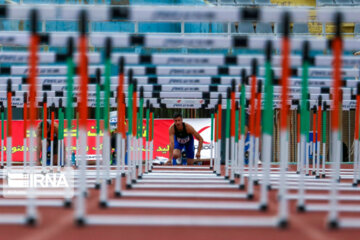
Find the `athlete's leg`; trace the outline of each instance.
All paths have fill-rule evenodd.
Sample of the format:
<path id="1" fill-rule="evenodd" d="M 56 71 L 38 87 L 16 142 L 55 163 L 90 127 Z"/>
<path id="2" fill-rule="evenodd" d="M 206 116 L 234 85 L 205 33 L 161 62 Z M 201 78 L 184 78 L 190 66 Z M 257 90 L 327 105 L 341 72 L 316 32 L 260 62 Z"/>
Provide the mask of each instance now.
<path id="1" fill-rule="evenodd" d="M 191 139 L 185 146 L 186 155 L 187 159 L 187 164 L 189 165 L 193 165 L 194 163 L 194 154 L 195 156 L 194 151 L 195 149 L 194 144 L 194 140 L 192 137 Z"/>
<path id="2" fill-rule="evenodd" d="M 184 145 L 179 143 L 176 138 L 176 136 L 174 136 L 174 145 L 173 156 L 172 163 L 173 165 L 177 165 L 176 160 L 177 159 L 181 157 L 181 152 L 184 147 Z"/>

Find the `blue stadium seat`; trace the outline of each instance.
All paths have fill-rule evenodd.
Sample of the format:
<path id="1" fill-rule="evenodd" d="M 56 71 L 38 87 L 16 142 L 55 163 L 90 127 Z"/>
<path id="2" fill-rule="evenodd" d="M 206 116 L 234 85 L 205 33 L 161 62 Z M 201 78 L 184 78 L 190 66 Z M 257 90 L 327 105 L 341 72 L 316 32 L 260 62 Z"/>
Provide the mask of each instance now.
<path id="1" fill-rule="evenodd" d="M 356 23 L 354 29 L 354 34 L 356 35 L 360 35 L 360 23 Z"/>
<path id="2" fill-rule="evenodd" d="M 335 0 L 336 4 L 341 5 L 353 5 L 353 4 L 352 0 Z"/>
<path id="3" fill-rule="evenodd" d="M 236 0 L 217 0 L 220 1 L 221 5 L 228 6 L 234 6 L 236 4 L 235 1 Z"/>
<path id="4" fill-rule="evenodd" d="M 243 23 L 239 23 L 237 27 L 237 31 L 235 32 L 242 34 L 244 34 L 255 33 L 253 24 L 252 23 L 242 22 Z"/>
<path id="5" fill-rule="evenodd" d="M 273 33 L 271 23 L 260 23 L 262 22 L 256 24 L 256 33 L 260 33 L 265 34 Z"/>
<path id="6" fill-rule="evenodd" d="M 235 0 L 238 5 L 253 5 L 253 0 Z"/>
<path id="7" fill-rule="evenodd" d="M 255 4 L 258 5 L 272 5 L 271 1 L 269 0 L 255 0 Z"/>
<path id="8" fill-rule="evenodd" d="M 180 33 L 181 31 L 181 24 L 179 23 L 149 23 L 145 22 L 147 23 L 139 23 L 139 32 L 143 33 L 148 32 L 157 32 L 176 33 Z"/>
<path id="9" fill-rule="evenodd" d="M 304 34 L 309 33 L 309 31 L 308 24 L 306 23 L 294 23 L 293 28 L 293 33 L 296 34 Z"/>
<path id="10" fill-rule="evenodd" d="M 317 6 L 321 6 L 334 5 L 334 1 L 332 0 L 318 0 L 316 1 L 317 5 Z"/>

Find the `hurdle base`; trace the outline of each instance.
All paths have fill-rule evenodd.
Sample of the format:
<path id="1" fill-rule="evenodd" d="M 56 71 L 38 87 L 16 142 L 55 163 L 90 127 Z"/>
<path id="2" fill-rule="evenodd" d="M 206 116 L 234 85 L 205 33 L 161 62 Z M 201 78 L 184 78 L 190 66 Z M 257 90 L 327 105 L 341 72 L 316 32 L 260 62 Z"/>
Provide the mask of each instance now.
<path id="1" fill-rule="evenodd" d="M 116 191 L 115 193 L 114 191 L 114 196 L 118 198 L 122 196 L 121 192 Z"/>
<path id="2" fill-rule="evenodd" d="M 296 174 L 300 174 L 300 171 L 296 171 Z"/>
<path id="3" fill-rule="evenodd" d="M 142 175 L 139 175 L 138 178 L 141 179 L 142 179 Z"/>
<path id="4" fill-rule="evenodd" d="M 134 184 L 137 182 L 136 179 L 133 179 L 132 182 Z"/>
<path id="5" fill-rule="evenodd" d="M 306 175 L 305 173 L 305 176 L 309 176 L 308 172 Z"/>
<path id="6" fill-rule="evenodd" d="M 221 176 L 221 174 L 219 173 L 216 174 L 217 176 Z"/>
<path id="7" fill-rule="evenodd" d="M 83 218 L 79 218 L 75 220 L 75 224 L 80 227 L 86 226 L 85 225 L 85 219 Z"/>
<path id="8" fill-rule="evenodd" d="M 107 184 L 110 185 L 111 185 L 112 181 L 111 179 L 107 179 Z"/>
<path id="9" fill-rule="evenodd" d="M 86 198 L 88 198 L 89 195 L 87 191 L 85 191 L 84 193 L 83 191 L 83 196 Z"/>
<path id="10" fill-rule="evenodd" d="M 230 180 L 229 183 L 231 184 L 235 184 L 235 180 Z"/>
<path id="11" fill-rule="evenodd" d="M 272 189 L 271 185 L 268 185 L 267 188 L 267 190 L 272 190 Z"/>
<path id="12" fill-rule="evenodd" d="M 102 208 L 107 208 L 108 207 L 108 203 L 106 201 L 103 201 L 99 202 L 99 207 Z"/>
<path id="13" fill-rule="evenodd" d="M 136 169 L 139 169 L 139 165 L 136 165 Z"/>
<path id="14" fill-rule="evenodd" d="M 213 172 L 214 173 L 216 173 L 215 169 Z"/>
<path id="15" fill-rule="evenodd" d="M 100 190 L 100 184 L 98 183 L 96 183 L 94 188 L 98 190 L 99 188 Z"/>
<path id="16" fill-rule="evenodd" d="M 306 210 L 305 205 L 300 205 L 298 206 L 297 207 L 297 211 L 301 213 L 305 212 Z"/>
<path id="17" fill-rule="evenodd" d="M 65 200 L 64 203 L 64 208 L 71 208 L 72 207 L 72 203 L 71 200 Z"/>
<path id="18" fill-rule="evenodd" d="M 246 185 L 242 184 L 240 185 L 239 186 L 240 191 L 241 190 L 245 190 L 245 186 Z"/>
<path id="19" fill-rule="evenodd" d="M 0 165 L 0 169 L 4 169 L 4 168 L 3 164 L 1 167 Z"/>
<path id="20" fill-rule="evenodd" d="M 328 222 L 328 227 L 331 229 L 337 229 L 339 226 L 339 224 L 337 220 L 332 220 Z"/>
<path id="21" fill-rule="evenodd" d="M 259 181 L 258 180 L 254 180 L 254 185 L 257 186 L 259 185 Z"/>
<path id="22" fill-rule="evenodd" d="M 316 175 L 316 171 L 312 171 L 312 175 Z"/>
<path id="23" fill-rule="evenodd" d="M 229 176 L 228 176 L 223 177 L 227 180 L 228 178 L 229 180 Z"/>
<path id="24" fill-rule="evenodd" d="M 326 174 L 322 174 L 322 178 L 326 178 Z"/>
<path id="25" fill-rule="evenodd" d="M 247 197 L 248 200 L 252 200 L 254 198 L 254 194 L 248 194 Z"/>
<path id="26" fill-rule="evenodd" d="M 126 187 L 126 189 L 132 189 L 132 185 L 131 184 L 127 184 Z"/>
<path id="27" fill-rule="evenodd" d="M 240 174 L 235 174 L 235 178 L 238 178 L 236 179 L 240 178 Z"/>
<path id="28" fill-rule="evenodd" d="M 357 187 L 358 185 L 358 183 L 357 182 L 353 182 L 352 185 L 353 187 Z"/>
<path id="29" fill-rule="evenodd" d="M 320 175 L 316 175 L 315 179 L 316 177 L 316 179 L 320 179 Z"/>
<path id="30" fill-rule="evenodd" d="M 27 225 L 30 226 L 35 226 L 37 222 L 35 217 L 27 217 L 26 222 Z"/>
<path id="31" fill-rule="evenodd" d="M 213 167 L 211 165 L 210 170 L 213 170 Z"/>
<path id="32" fill-rule="evenodd" d="M 126 175 L 124 171 L 122 174 L 121 172 L 121 177 L 125 177 Z"/>
<path id="33" fill-rule="evenodd" d="M 261 204 L 259 210 L 263 212 L 267 211 L 268 209 L 268 205 L 266 204 Z"/>
<path id="34" fill-rule="evenodd" d="M 287 228 L 289 224 L 287 220 L 285 219 L 281 219 L 280 221 L 279 219 L 278 226 L 278 227 L 282 229 L 286 229 Z"/>

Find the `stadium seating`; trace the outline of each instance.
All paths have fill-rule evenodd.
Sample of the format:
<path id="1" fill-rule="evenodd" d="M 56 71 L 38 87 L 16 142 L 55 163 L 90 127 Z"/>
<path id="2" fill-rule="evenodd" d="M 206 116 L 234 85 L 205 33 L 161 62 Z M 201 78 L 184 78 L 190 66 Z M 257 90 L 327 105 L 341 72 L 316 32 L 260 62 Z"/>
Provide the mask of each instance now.
<path id="1" fill-rule="evenodd" d="M 256 33 L 266 34 L 270 34 L 273 33 L 271 24 L 269 23 L 257 23 L 256 26 Z"/>

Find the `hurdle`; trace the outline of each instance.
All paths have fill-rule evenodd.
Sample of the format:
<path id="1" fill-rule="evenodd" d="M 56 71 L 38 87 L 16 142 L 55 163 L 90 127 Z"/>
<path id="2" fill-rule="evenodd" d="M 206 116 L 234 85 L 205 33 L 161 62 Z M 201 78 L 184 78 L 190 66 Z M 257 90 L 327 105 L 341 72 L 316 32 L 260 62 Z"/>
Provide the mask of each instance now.
<path id="1" fill-rule="evenodd" d="M 274 226 L 279 223 L 281 226 L 285 226 L 287 222 L 288 218 L 287 213 L 287 209 L 286 201 L 288 200 L 286 197 L 287 193 L 285 192 L 290 188 L 297 188 L 299 184 L 296 180 L 292 181 L 289 181 L 289 183 L 284 183 L 285 180 L 291 178 L 290 176 L 292 173 L 285 170 L 288 161 L 287 157 L 288 145 L 289 144 L 285 136 L 287 132 L 285 120 L 283 120 L 287 118 L 288 105 L 290 97 L 288 91 L 289 91 L 288 84 L 292 83 L 291 79 L 286 71 L 289 69 L 291 64 L 289 63 L 290 59 L 290 37 L 285 34 L 282 40 L 283 44 L 279 44 L 279 40 L 274 44 L 276 44 L 275 48 L 282 48 L 284 51 L 282 58 L 284 62 L 283 69 L 279 68 L 277 72 L 275 70 L 275 76 L 279 76 L 283 78 L 282 85 L 284 85 L 280 88 L 276 88 L 276 91 L 280 89 L 281 94 L 275 94 L 279 92 L 275 92 L 274 96 L 280 99 L 280 101 L 273 101 L 273 99 L 269 100 L 268 96 L 271 96 L 272 92 L 275 88 L 273 88 L 272 84 L 271 68 L 262 68 L 259 70 L 264 72 L 260 75 L 265 75 L 265 86 L 264 90 L 265 94 L 265 104 L 268 104 L 274 102 L 277 107 L 281 106 L 281 145 L 281 163 L 280 168 L 275 171 L 280 175 L 280 179 L 275 177 L 270 170 L 270 166 L 265 166 L 259 170 L 259 182 L 263 185 L 262 188 L 267 186 L 266 177 L 269 181 L 272 185 L 272 186 L 280 188 L 281 204 L 279 204 L 279 216 L 270 218 L 261 218 L 257 224 L 251 217 L 223 218 L 217 218 L 220 219 L 217 225 L 246 226 L 252 225 L 259 226 Z M 81 50 L 79 54 L 80 72 L 80 82 L 81 90 L 79 91 L 80 101 L 78 104 L 80 110 L 79 125 L 79 145 L 80 147 L 77 153 L 79 161 L 81 186 L 79 192 L 80 193 L 77 197 L 77 206 L 75 218 L 79 224 L 108 224 L 112 220 L 117 221 L 110 224 L 114 224 L 127 225 L 125 224 L 136 225 L 138 224 L 143 225 L 151 225 L 156 224 L 160 225 L 182 224 L 186 225 L 193 222 L 192 221 L 186 222 L 184 221 L 189 219 L 188 218 L 184 218 L 177 220 L 173 217 L 164 217 L 156 219 L 150 218 L 150 217 L 140 221 L 133 218 L 129 217 L 130 221 L 124 224 L 124 216 L 117 216 L 113 217 L 103 216 L 85 216 L 85 202 L 82 189 L 86 187 L 85 185 L 87 181 L 86 177 L 87 173 L 85 173 L 85 150 L 81 147 L 86 141 L 84 131 L 85 121 L 87 118 L 86 110 L 85 110 L 88 105 L 87 93 L 90 93 L 87 88 L 87 83 L 86 85 L 88 79 L 87 70 L 88 61 L 86 59 L 87 51 L 86 40 L 91 39 L 92 35 L 88 37 L 85 33 L 85 28 L 84 23 L 86 19 L 86 13 L 83 9 L 81 13 L 82 18 L 80 36 L 78 39 L 80 39 L 80 44 Z M 128 106 L 129 116 L 133 117 L 129 122 L 129 124 L 132 124 L 129 130 L 131 134 L 128 138 L 128 142 L 130 146 L 128 147 L 129 159 L 129 166 L 131 166 L 127 169 L 127 173 L 132 188 L 137 188 L 143 184 L 149 186 L 148 184 L 154 182 L 150 182 L 147 180 L 153 180 L 151 176 L 159 177 L 160 176 L 167 180 L 169 176 L 175 176 L 172 172 L 164 173 L 160 173 L 153 167 L 151 163 L 152 157 L 150 157 L 150 163 L 151 173 L 143 174 L 142 179 L 136 179 L 136 184 L 132 181 L 137 176 L 141 176 L 141 172 L 142 168 L 136 173 L 136 161 L 142 161 L 142 156 L 138 157 L 139 151 L 139 125 L 142 125 L 142 121 L 139 121 L 140 116 L 137 117 L 142 111 L 144 97 L 146 99 L 150 99 L 149 95 L 150 96 L 154 96 L 149 94 L 150 90 L 145 92 L 136 89 L 146 88 L 146 86 L 142 86 L 133 79 L 130 79 L 128 86 L 123 85 L 128 88 L 132 90 L 124 94 L 124 97 L 127 93 Z M 221 130 L 220 132 L 221 121 L 225 120 L 226 121 L 232 123 L 231 120 L 234 120 L 234 114 L 227 109 L 230 109 L 230 104 L 222 105 L 221 99 L 227 94 L 227 86 L 223 88 L 226 89 L 220 93 L 213 93 L 210 97 L 214 100 L 212 104 L 208 104 L 209 108 L 218 107 L 217 119 L 215 125 L 217 125 L 217 130 L 216 137 L 218 137 L 218 141 L 221 141 Z M 226 102 L 228 103 L 230 98 L 231 98 L 231 106 L 236 102 L 232 100 L 238 99 L 242 101 L 240 113 L 240 118 L 243 119 L 245 115 L 246 95 L 246 89 L 245 84 L 242 84 L 241 94 L 232 94 L 235 97 L 227 97 Z M 307 112 L 307 104 L 312 107 L 314 102 L 316 103 L 319 95 L 315 95 L 316 99 L 307 99 L 306 100 L 307 96 L 301 95 L 305 99 L 303 104 L 301 101 L 301 111 L 305 111 L 305 115 L 301 114 L 306 117 L 304 123 L 307 131 L 303 134 L 305 138 L 308 131 L 306 125 L 306 121 L 309 121 L 309 116 Z M 116 202 L 112 202 L 112 200 L 107 202 L 108 206 L 126 207 L 127 206 L 137 207 L 145 205 L 145 202 L 137 201 L 139 202 L 133 203 L 128 201 Z M 341 66 L 337 66 L 339 67 L 335 68 L 338 80 L 337 87 L 334 87 L 333 92 L 335 95 L 332 102 L 326 94 L 324 97 L 324 104 L 328 104 L 336 101 L 339 96 L 336 96 L 338 90 L 340 89 L 339 85 L 340 76 L 340 72 Z M 230 156 L 227 150 L 228 158 L 225 160 L 228 160 L 228 168 L 226 172 L 230 171 L 233 171 L 232 167 L 237 168 L 235 157 L 235 152 L 231 152 Z M 154 208 L 159 208 L 164 205 L 169 208 L 175 203 L 171 202 L 164 202 L 158 201 L 153 203 L 148 206 Z M 241 209 L 245 208 L 247 209 L 251 208 L 252 204 L 246 204 L 243 206 L 239 206 L 239 204 L 229 204 L 229 206 L 222 206 L 222 208 L 233 209 Z M 210 226 L 215 225 L 215 217 L 211 217 L 210 220 L 206 221 L 202 218 L 198 217 L 200 221 L 197 225 Z M 333 162 L 334 171 L 326 171 L 330 174 L 336 176 L 343 176 L 341 174 L 346 172 L 340 172 L 338 162 Z M 244 68 L 244 73 L 247 74 L 250 72 L 242 65 L 233 68 L 229 68 L 228 70 L 235 71 L 236 75 L 240 75 Z M 220 145 L 219 142 L 216 148 L 217 162 L 216 161 L 219 175 L 221 170 L 220 163 Z M 121 96 L 120 92 L 122 91 L 118 90 L 117 99 L 104 96 L 104 101 L 108 102 L 106 107 L 109 108 L 110 104 L 109 101 L 114 100 L 114 104 Z M 247 176 L 250 180 L 253 176 L 253 168 L 252 166 L 247 169 L 247 174 L 245 171 L 241 174 L 241 178 Z M 135 67 L 131 66 L 126 66 L 124 71 L 131 69 L 136 73 L 136 69 L 138 69 L 140 73 L 144 70 L 146 73 L 146 68 Z M 297 77 L 305 77 L 303 72 L 307 72 L 306 68 L 302 67 L 298 69 Z M 149 100 L 149 119 L 151 122 L 151 126 L 153 125 L 153 112 L 151 109 L 154 105 L 152 107 Z M 259 110 L 261 109 L 255 106 L 257 102 L 257 104 L 263 103 L 259 99 L 254 103 L 249 104 L 252 112 L 256 107 Z M 176 188 L 184 188 L 186 185 L 174 184 L 168 184 L 167 186 L 161 185 L 165 188 L 170 186 Z M 270 130 L 266 130 L 266 139 L 270 142 L 273 140 L 271 135 L 272 129 Z M 307 189 L 315 188 L 317 187 L 311 186 L 312 182 L 307 182 L 304 179 L 304 188 Z M 206 75 L 216 75 L 220 73 L 219 69 L 214 67 L 215 68 L 201 68 L 206 70 L 210 69 L 212 71 L 216 68 L 215 74 L 208 74 L 206 71 Z M 191 207 L 189 201 L 177 201 L 177 202 L 183 204 L 183 207 Z M 213 209 L 217 207 L 213 205 L 205 203 L 202 208 Z M 330 156 L 332 157 L 336 156 L 340 154 L 340 149 L 333 148 L 334 153 Z M 98 38 L 98 46 L 101 46 L 100 41 L 103 45 L 105 39 L 111 39 L 105 37 Z M 227 107 L 226 119 L 221 119 L 222 110 Z M 225 185 L 216 186 L 219 188 L 228 188 L 239 187 L 227 184 Z M 166 92 L 158 95 L 162 98 L 171 95 L 170 91 Z M 54 97 L 55 98 L 48 98 L 48 103 L 51 104 L 53 103 L 49 101 L 58 101 L 62 99 Z M 151 135 L 149 135 L 149 140 L 151 140 L 153 136 L 153 130 L 154 128 L 149 126 L 149 132 L 151 132 Z M 159 71 L 168 70 L 160 66 L 155 68 L 156 73 Z M 206 177 L 208 176 L 195 175 L 199 173 L 195 173 L 193 174 L 189 174 L 190 177 Z M 183 179 L 184 173 L 181 173 L 179 179 L 182 179 L 182 183 L 186 183 L 187 179 Z M 331 186 L 326 186 L 325 182 L 318 182 L 324 185 L 321 185 L 329 190 Z M 209 186 L 213 187 L 215 186 L 214 182 L 205 182 Z M 344 71 L 349 73 L 348 77 L 350 78 L 357 75 L 352 75 L 352 71 Z M 110 75 L 106 74 L 105 81 L 110 82 Z M 256 117 L 252 115 L 253 120 L 260 121 L 260 116 Z M 110 162 L 102 162 L 103 166 L 107 168 L 109 163 Z M 119 172 L 119 168 L 117 168 L 114 175 L 118 177 Z M 125 192 L 132 192 L 130 191 L 121 191 L 121 196 L 126 196 Z M 266 162 L 263 158 L 262 160 L 266 165 L 270 164 L 270 159 Z M 335 190 L 341 189 L 341 184 L 337 184 L 339 185 L 335 185 L 337 189 Z M 285 18 L 284 25 L 288 24 L 289 19 Z M 32 91 L 36 92 L 37 88 L 32 85 Z M 12 103 L 11 98 L 7 102 L 11 107 Z M 234 137 L 233 132 L 234 128 L 231 128 L 231 137 Z M 105 191 L 106 191 L 107 187 L 104 180 L 103 182 Z M 94 72 L 94 67 L 89 71 L 92 75 Z M 235 221 L 231 224 L 227 223 L 230 219 Z M 224 135 L 228 134 L 227 138 L 229 143 L 229 135 L 228 130 Z M 189 193 L 181 193 L 185 197 L 189 195 Z M 299 177 L 303 176 L 304 173 L 302 169 Z M 277 180 L 281 183 L 278 187 L 275 180 Z M 257 78 L 257 74 L 252 74 L 255 80 Z M 333 108 L 338 112 L 341 106 L 338 106 L 338 108 Z M 145 40 L 148 41 L 147 35 L 141 41 Z M 267 115 L 273 114 L 269 109 Z M 264 125 L 264 129 L 270 129 L 271 128 Z M 236 111 L 236 107 L 232 107 L 231 110 Z M 105 153 L 108 149 L 102 153 L 108 156 L 109 154 Z M 109 172 L 106 172 L 110 175 L 109 169 L 103 169 Z M 348 47 L 347 41 L 343 46 Z M 140 92 L 140 98 L 137 97 L 138 92 Z M 193 206 L 196 207 L 201 208 L 198 204 Z M 35 102 L 37 98 L 33 98 L 32 101 Z M 154 185 L 150 185 L 150 187 L 159 187 Z M 106 54 L 108 59 L 110 59 L 109 54 Z M 254 88 L 250 88 L 250 91 L 254 91 Z M 188 97 L 194 93 L 188 93 Z M 214 174 L 210 174 L 215 177 L 213 178 L 218 177 Z M 101 195 L 106 197 L 106 193 L 105 195 L 104 192 Z M 148 195 L 154 196 L 154 192 Z M 332 144 L 338 143 L 333 140 Z M 319 154 L 317 154 L 318 160 L 319 164 Z M 69 71 L 63 72 L 67 74 L 70 72 Z M 139 106 L 139 113 L 138 115 L 137 110 Z M 302 151 L 301 154 L 305 154 L 305 151 Z M 113 35 L 112 39 L 115 39 L 115 35 Z M 260 43 L 265 43 L 262 39 Z M 326 74 L 331 74 L 328 70 Z M 300 98 L 300 94 L 295 97 Z M 144 95 L 142 98 L 141 93 L 141 91 Z M 232 178 L 232 172 L 231 172 L 230 179 Z M 283 73 L 279 72 L 280 70 L 284 71 Z M 353 103 L 356 101 L 347 101 Z M 262 157 L 265 157 L 265 154 L 262 154 Z M 251 163 L 253 164 L 253 159 L 251 159 Z M 335 159 L 336 161 L 340 161 L 340 159 Z M 303 169 L 302 161 L 301 163 L 301 167 Z M 134 191 L 134 196 L 136 195 L 136 191 Z M 340 59 L 340 55 L 336 56 Z M 258 82 L 261 84 L 260 78 Z M 225 145 L 229 148 L 229 144 Z M 104 200 L 103 196 L 100 200 Z M 168 220 L 168 224 L 164 222 Z M 240 37 L 235 39 L 240 40 Z M 200 96 L 200 93 L 195 97 Z M 156 106 L 161 107 L 161 104 Z M 244 139 L 244 134 L 241 139 Z M 149 87 L 148 87 L 148 89 L 154 89 Z M 270 63 L 269 59 L 266 60 Z M 20 69 L 23 71 L 25 68 Z M 263 46 L 262 44 L 257 46 Z M 104 70 L 107 70 L 106 66 Z M 299 74 L 300 70 L 302 74 Z M 159 76 L 163 76 L 160 73 Z M 246 81 L 243 78 L 242 81 Z M 258 91 L 259 94 L 262 91 Z M 73 103 L 71 100 L 71 106 Z M 244 123 L 241 121 L 241 125 Z M 231 124 L 227 124 L 228 127 Z M 253 131 L 254 129 L 253 125 L 252 127 Z M 240 159 L 240 165 L 242 161 Z M 197 187 L 196 185 L 191 187 Z M 309 196 L 305 196 L 306 199 Z M 291 41 L 291 46 L 293 43 Z M 191 69 L 190 67 L 186 69 Z M 109 92 L 107 94 L 111 95 Z M 335 103 L 340 105 L 340 103 Z M 201 106 L 200 104 L 196 106 Z M 271 106 L 271 111 L 273 109 Z M 120 151 L 118 153 L 120 156 Z M 305 179 L 310 179 L 309 177 Z M 238 194 L 237 197 L 240 198 Z M 339 210 L 341 210 L 341 205 Z M 70 96 L 73 98 L 73 95 Z M 352 175 L 352 172 L 349 173 Z M 296 46 L 297 43 L 294 44 Z M 156 46 L 155 44 L 152 46 Z M 172 68 L 176 70 L 176 68 Z M 301 140 L 303 141 L 303 137 Z M 309 163 L 307 160 L 307 164 Z M 268 41 L 272 42 L 271 40 Z M 106 85 L 109 86 L 110 84 Z M 149 144 L 152 145 L 153 143 Z M 318 148 L 319 150 L 319 143 Z M 278 172 L 276 171 L 281 170 Z M 296 174 L 293 175 L 297 176 Z M 225 203 L 222 204 L 226 205 Z M 218 100 L 218 102 L 215 101 Z M 105 121 L 108 122 L 108 120 Z M 119 149 L 119 147 L 116 148 Z M 105 173 L 105 171 L 102 172 Z M 204 175 L 208 174 L 203 174 Z"/>

